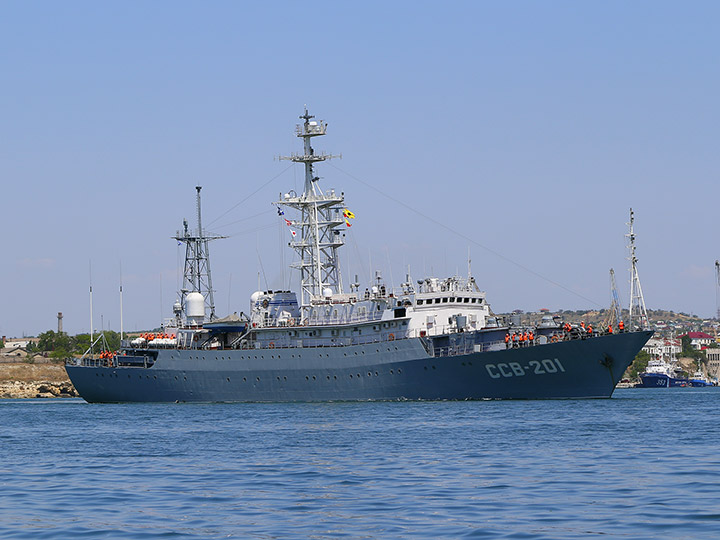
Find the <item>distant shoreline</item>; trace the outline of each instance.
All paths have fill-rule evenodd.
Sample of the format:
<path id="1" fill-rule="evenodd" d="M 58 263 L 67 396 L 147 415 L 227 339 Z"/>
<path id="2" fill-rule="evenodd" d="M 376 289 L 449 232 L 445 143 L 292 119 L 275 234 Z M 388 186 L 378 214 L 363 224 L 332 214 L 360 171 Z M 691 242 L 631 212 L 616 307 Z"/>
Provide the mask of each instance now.
<path id="1" fill-rule="evenodd" d="M 78 394 L 68 377 L 63 364 L 34 364 L 27 362 L 16 362 L 0 362 L 0 399 L 56 398 L 61 397 L 78 397 Z"/>

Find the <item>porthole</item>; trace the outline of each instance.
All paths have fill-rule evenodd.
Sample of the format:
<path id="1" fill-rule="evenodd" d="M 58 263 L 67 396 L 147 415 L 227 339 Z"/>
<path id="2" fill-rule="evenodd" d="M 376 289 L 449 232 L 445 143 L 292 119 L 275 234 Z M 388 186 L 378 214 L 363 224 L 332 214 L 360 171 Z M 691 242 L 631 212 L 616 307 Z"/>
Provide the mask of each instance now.
<path id="1" fill-rule="evenodd" d="M 330 375 L 326 376 L 327 380 L 330 380 L 330 376 L 328 376 Z"/>
<path id="2" fill-rule="evenodd" d="M 351 380 L 353 377 L 353 375 L 351 374 L 349 376 Z"/>
<path id="3" fill-rule="evenodd" d="M 287 379 L 287 377 L 285 376 L 283 376 L 283 380 L 286 381 Z"/>
<path id="4" fill-rule="evenodd" d="M 260 378 L 258 377 L 256 377 L 256 381 L 259 382 L 260 380 Z"/>
<path id="5" fill-rule="evenodd" d="M 368 372 L 368 376 L 371 377 L 372 375 L 372 373 L 370 372 Z"/>
<path id="6" fill-rule="evenodd" d="M 247 382 L 247 378 L 245 377 L 243 377 L 243 382 Z"/>
<path id="7" fill-rule="evenodd" d="M 393 370 L 390 370 L 390 374 L 393 375 L 394 374 Z"/>
<path id="8" fill-rule="evenodd" d="M 379 375 L 377 371 L 375 372 L 375 376 L 378 376 Z"/>
<path id="9" fill-rule="evenodd" d="M 398 374 L 401 374 L 402 372 L 402 370 L 400 369 L 398 369 Z"/>
<path id="10" fill-rule="evenodd" d="M 313 375 L 312 378 L 314 380 L 316 380 L 316 376 Z"/>
<path id="11" fill-rule="evenodd" d="M 229 377 L 225 379 L 227 380 L 225 381 L 230 382 L 230 378 Z"/>
<path id="12" fill-rule="evenodd" d="M 309 381 L 309 377 L 307 376 L 305 376 L 306 381 Z"/>

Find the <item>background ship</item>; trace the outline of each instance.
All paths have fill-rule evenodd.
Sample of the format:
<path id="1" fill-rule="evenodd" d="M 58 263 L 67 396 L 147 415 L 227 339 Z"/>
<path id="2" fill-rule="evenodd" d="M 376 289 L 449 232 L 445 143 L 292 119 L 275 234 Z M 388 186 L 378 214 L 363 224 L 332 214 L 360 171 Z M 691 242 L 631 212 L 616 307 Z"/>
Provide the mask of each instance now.
<path id="1" fill-rule="evenodd" d="M 275 401 L 596 398 L 610 398 L 620 377 L 653 332 L 644 330 L 598 335 L 548 319 L 536 327 L 506 324 L 492 314 L 485 295 L 471 275 L 445 278 L 428 277 L 414 282 L 408 274 L 398 291 L 388 288 L 379 274 L 363 291 L 356 277 L 347 290 L 343 287 L 337 250 L 344 244 L 343 230 L 355 216 L 345 205 L 344 194 L 321 190 L 313 165 L 335 156 L 314 152 L 312 138 L 326 134 L 327 123 L 317 120 L 305 110 L 295 133 L 303 140 L 303 153 L 283 158 L 305 165 L 304 192 L 289 191 L 274 203 L 291 231 L 298 262 L 291 265 L 300 273 L 300 299 L 292 291 L 257 291 L 251 295 L 249 314 L 216 319 L 208 252 L 209 237 L 202 230 L 200 190 L 197 186 L 198 229 L 192 233 L 186 223 L 175 239 L 186 244 L 184 283 L 174 308 L 175 320 L 164 331 L 125 342 L 122 351 L 96 360 L 91 353 L 67 363 L 67 372 L 80 395 L 89 402 L 164 401 Z"/>

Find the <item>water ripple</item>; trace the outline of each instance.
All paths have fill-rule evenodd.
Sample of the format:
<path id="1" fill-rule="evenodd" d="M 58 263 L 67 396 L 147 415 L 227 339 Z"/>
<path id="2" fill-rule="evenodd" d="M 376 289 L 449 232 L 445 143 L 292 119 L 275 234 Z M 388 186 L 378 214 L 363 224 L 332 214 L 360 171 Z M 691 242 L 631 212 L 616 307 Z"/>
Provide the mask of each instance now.
<path id="1" fill-rule="evenodd" d="M 371 538 L 570 539 L 586 536 L 617 538 L 715 538 L 720 516 L 720 503 L 715 502 L 719 486 L 712 473 L 720 466 L 716 448 L 720 391 L 618 391 L 613 400 L 532 402 L 429 402 L 417 403 L 88 405 L 80 400 L 0 400 L 0 442 L 4 453 L 0 465 L 0 539 L 58 538 L 181 539 Z"/>

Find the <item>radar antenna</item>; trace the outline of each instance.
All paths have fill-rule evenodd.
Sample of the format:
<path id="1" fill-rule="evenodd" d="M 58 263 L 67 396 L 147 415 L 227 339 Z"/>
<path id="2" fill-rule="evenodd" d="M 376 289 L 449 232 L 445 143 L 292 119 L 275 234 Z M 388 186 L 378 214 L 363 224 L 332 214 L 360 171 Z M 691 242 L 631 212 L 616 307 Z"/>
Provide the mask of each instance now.
<path id="1" fill-rule="evenodd" d="M 189 230 L 187 219 L 183 219 L 183 230 L 176 232 L 175 239 L 180 243 L 184 243 L 186 247 L 184 270 L 183 285 L 180 291 L 180 303 L 184 307 L 187 294 L 191 292 L 198 292 L 204 296 L 206 316 L 210 322 L 216 318 L 210 267 L 209 249 L 208 245 L 210 240 L 225 238 L 225 236 L 208 236 L 203 233 L 201 218 L 201 192 L 202 186 L 196 186 L 197 226 L 197 231 Z"/>
<path id="2" fill-rule="evenodd" d="M 278 158 L 304 164 L 305 172 L 304 192 L 300 195 L 290 192 L 284 195 L 274 205 L 290 207 L 300 212 L 300 219 L 296 221 L 288 221 L 289 226 L 301 229 L 299 237 L 292 240 L 289 244 L 299 254 L 299 261 L 291 266 L 300 270 L 301 276 L 301 303 L 304 319 L 308 314 L 310 305 L 315 301 L 326 299 L 328 288 L 331 295 L 343 293 L 338 255 L 338 248 L 344 244 L 342 229 L 344 222 L 344 194 L 337 195 L 334 190 L 322 191 L 318 185 L 319 177 L 315 175 L 313 164 L 341 156 L 315 152 L 311 145 L 311 138 L 326 135 L 327 122 L 314 120 L 306 108 L 300 118 L 304 123 L 296 125 L 296 136 L 303 139 L 303 153 Z"/>
<path id="3" fill-rule="evenodd" d="M 635 250 L 634 213 L 631 207 L 630 211 L 629 232 L 626 236 L 630 239 L 628 247 L 630 255 L 628 259 L 630 262 L 630 299 L 628 323 L 631 330 L 633 327 L 633 319 L 637 318 L 639 327 L 644 329 L 648 328 L 649 324 L 648 317 L 637 268 L 637 264 L 638 260 L 635 254 Z"/>

